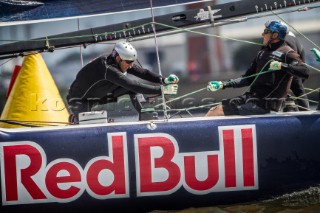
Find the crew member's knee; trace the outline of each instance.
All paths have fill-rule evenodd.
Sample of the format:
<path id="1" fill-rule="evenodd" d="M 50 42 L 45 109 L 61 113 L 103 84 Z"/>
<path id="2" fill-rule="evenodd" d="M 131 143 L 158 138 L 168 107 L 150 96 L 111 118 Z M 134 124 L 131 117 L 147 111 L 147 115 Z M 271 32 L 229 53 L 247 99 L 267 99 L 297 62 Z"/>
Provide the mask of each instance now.
<path id="1" fill-rule="evenodd" d="M 216 106 L 215 106 L 211 108 L 210 109 L 205 116 L 207 117 L 208 116 L 223 116 L 224 114 L 223 110 L 222 105 L 218 105 Z"/>

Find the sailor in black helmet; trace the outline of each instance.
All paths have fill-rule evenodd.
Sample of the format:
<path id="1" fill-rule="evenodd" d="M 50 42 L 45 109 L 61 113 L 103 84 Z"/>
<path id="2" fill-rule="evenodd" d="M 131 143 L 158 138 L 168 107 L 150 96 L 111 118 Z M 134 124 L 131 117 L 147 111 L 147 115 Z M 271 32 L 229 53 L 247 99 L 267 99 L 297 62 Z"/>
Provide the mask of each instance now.
<path id="1" fill-rule="evenodd" d="M 304 64 L 299 54 L 298 54 L 284 42 L 285 37 L 288 32 L 287 26 L 282 21 L 269 21 L 265 23 L 265 28 L 262 34 L 264 46 L 262 48 L 254 59 L 244 75 L 237 79 L 232 79 L 224 82 L 218 81 L 212 81 L 208 83 L 207 88 L 210 91 L 216 91 L 220 89 L 224 89 L 229 87 L 238 88 L 248 86 L 250 86 L 250 90 L 244 94 L 235 98 L 222 101 L 222 104 L 211 108 L 205 116 L 242 115 L 254 115 L 270 113 L 272 111 L 279 111 L 284 101 L 288 94 L 293 76 L 296 76 L 304 79 L 308 77 L 308 69 Z"/>
<path id="2" fill-rule="evenodd" d="M 178 86 L 177 84 L 179 80 L 176 75 L 172 74 L 165 78 L 155 73 L 140 67 L 135 64 L 134 63 L 137 58 L 137 51 L 131 44 L 125 41 L 120 41 L 115 44 L 111 54 L 98 57 L 86 65 L 80 70 L 70 88 L 67 96 L 67 100 L 71 114 L 77 123 L 79 113 L 91 111 L 92 107 L 98 104 L 104 104 L 116 101 L 118 97 L 128 93 L 134 106 L 140 113 L 141 106 L 136 96 L 138 94 L 161 94 L 161 84 L 164 84 L 164 94 L 176 94 Z M 133 75 L 139 78 L 150 82 L 150 84 L 143 83 L 128 77 L 129 75 Z"/>

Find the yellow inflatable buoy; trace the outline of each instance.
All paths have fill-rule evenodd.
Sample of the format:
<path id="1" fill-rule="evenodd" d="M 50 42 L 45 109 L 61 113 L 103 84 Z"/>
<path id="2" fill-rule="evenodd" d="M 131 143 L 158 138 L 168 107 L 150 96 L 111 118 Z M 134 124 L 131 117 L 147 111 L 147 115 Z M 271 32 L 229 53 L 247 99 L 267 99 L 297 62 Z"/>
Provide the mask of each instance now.
<path id="1" fill-rule="evenodd" d="M 0 122 L 0 127 L 7 128 L 12 128 L 23 127 L 25 126 L 20 124 L 27 124 L 31 126 L 67 125 L 69 114 L 55 83 L 41 55 L 42 54 L 33 54 L 25 57 L 20 71 L 15 81 L 2 113 L 1 116 L 1 120 L 9 122 Z"/>

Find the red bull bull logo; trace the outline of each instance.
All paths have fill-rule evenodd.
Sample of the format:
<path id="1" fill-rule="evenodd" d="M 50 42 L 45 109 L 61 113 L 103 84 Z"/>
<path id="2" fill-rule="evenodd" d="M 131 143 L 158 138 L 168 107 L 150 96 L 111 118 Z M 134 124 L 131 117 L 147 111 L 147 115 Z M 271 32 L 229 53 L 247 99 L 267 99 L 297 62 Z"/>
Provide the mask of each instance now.
<path id="1" fill-rule="evenodd" d="M 226 126 L 218 127 L 218 138 L 212 140 L 219 140 L 219 149 L 214 151 L 191 152 L 183 153 L 179 151 L 179 142 L 171 135 L 164 133 L 133 134 L 134 148 L 135 168 L 130 168 L 135 170 L 136 178 L 136 197 L 169 195 L 174 193 L 179 189 L 183 188 L 191 194 L 200 195 L 211 193 L 229 191 L 252 190 L 258 189 L 258 179 L 256 141 L 256 130 L 254 125 L 242 125 L 240 126 Z M 33 203 L 70 202 L 79 198 L 85 191 L 94 199 L 126 198 L 130 197 L 130 188 L 128 155 L 127 132 L 107 133 L 106 141 L 109 151 L 108 156 L 98 156 L 88 161 L 84 168 L 75 160 L 70 158 L 59 158 L 47 163 L 46 151 L 40 145 L 32 141 L 6 142 L 0 143 L 2 205 L 11 205 Z"/>

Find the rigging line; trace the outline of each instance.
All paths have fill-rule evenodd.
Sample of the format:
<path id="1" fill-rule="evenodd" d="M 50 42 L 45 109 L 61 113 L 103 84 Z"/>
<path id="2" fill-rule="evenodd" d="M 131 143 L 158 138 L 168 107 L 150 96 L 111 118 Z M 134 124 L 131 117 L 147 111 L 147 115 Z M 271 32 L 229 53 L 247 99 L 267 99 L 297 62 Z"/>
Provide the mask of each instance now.
<path id="1" fill-rule="evenodd" d="M 301 97 L 311 94 L 320 90 L 320 88 L 316 88 L 318 89 L 314 89 L 309 92 L 308 92 L 303 95 L 299 96 L 300 97 Z M 294 96 L 293 98 L 295 98 Z M 305 89 L 306 89 L 306 88 L 305 87 Z"/>
<path id="2" fill-rule="evenodd" d="M 302 98 L 302 97 L 306 96 L 318 91 L 320 88 L 316 88 L 318 89 L 311 90 L 311 91 L 300 96 L 295 97 L 293 96 L 290 98 L 295 99 L 296 99 L 308 101 L 308 100 L 312 102 L 317 103 L 319 102 L 317 101 L 309 100 L 310 99 Z"/>
<path id="3" fill-rule="evenodd" d="M 148 25 L 152 25 L 153 23 L 154 22 L 149 22 L 144 24 L 143 24 L 133 27 L 110 32 L 106 32 L 95 34 L 83 35 L 73 36 L 55 37 L 51 38 L 35 39 L 24 39 L 6 40 L 0 40 L 0 41 L 5 42 L 27 42 L 42 41 L 46 41 L 61 40 L 66 39 L 83 38 L 90 38 L 94 35 L 95 36 L 106 36 L 110 34 L 113 34 L 126 32 L 131 30 L 135 30 L 137 27 L 138 29 Z"/>
<path id="4" fill-rule="evenodd" d="M 306 111 L 311 111 L 311 109 L 298 105 L 297 104 L 298 108 L 304 109 Z M 300 111 L 300 110 L 299 109 L 299 111 Z"/>
<path id="5" fill-rule="evenodd" d="M 306 88 L 303 89 L 311 91 L 315 90 L 319 90 L 320 88 L 314 89 L 304 87 Z"/>
<path id="6" fill-rule="evenodd" d="M 275 61 L 272 59 L 267 62 L 265 64 L 262 68 L 257 74 L 258 74 L 249 86 L 246 90 L 247 93 L 251 87 L 257 79 L 258 77 L 265 68 L 270 62 Z M 271 72 L 269 70 L 266 71 Z"/>
<path id="7" fill-rule="evenodd" d="M 188 93 L 184 95 L 170 100 L 164 103 L 164 104 L 168 103 L 175 101 L 190 95 L 200 92 L 207 89 L 205 86 L 204 88 L 202 88 L 198 90 L 194 91 L 190 93 Z M 259 75 L 268 73 L 273 72 L 278 70 L 269 70 L 261 72 L 248 76 L 244 77 L 240 77 L 232 80 L 234 81 L 238 79 L 244 79 L 253 77 Z M 163 103 L 160 104 L 156 105 L 155 104 L 154 108 L 158 107 L 162 105 L 163 105 Z"/>
<path id="8" fill-rule="evenodd" d="M 84 64 L 83 59 L 83 54 L 82 47 L 80 44 L 80 56 L 81 66 L 82 68 Z M 77 19 L 78 31 L 80 30 L 80 19 L 79 18 Z"/>
<path id="9" fill-rule="evenodd" d="M 91 35 L 86 35 L 67 37 L 61 37 L 46 39 L 20 40 L 0 40 L 1 41 L 9 42 L 22 41 L 38 41 L 53 40 L 57 40 L 69 38 L 79 38 L 92 37 L 92 33 Z M 319 8 L 320 6 L 315 6 L 311 7 L 307 7 L 299 8 L 295 10 L 290 10 L 276 13 L 278 14 L 282 14 L 294 12 L 305 12 L 312 9 L 317 8 Z M 151 23 L 147 23 L 139 26 L 134 27 L 120 30 L 109 33 L 109 34 L 114 33 L 125 32 L 131 30 L 135 30 L 133 29 L 141 27 L 147 25 L 148 25 Z M 247 17 L 244 18 L 248 19 L 254 19 L 272 15 L 273 14 L 267 14 L 263 15 L 259 15 Z M 108 35 L 108 32 L 104 32 L 106 33 L 94 34 L 95 35 L 101 36 L 104 35 Z M 227 20 L 222 20 L 219 22 L 229 22 L 227 21 L 232 20 L 234 19 L 229 19 Z M 272 13 L 274 12 L 272 11 L 271 11 Z"/>
<path id="10" fill-rule="evenodd" d="M 217 105 L 218 105 L 222 102 L 217 102 L 216 103 L 206 104 L 207 105 L 196 106 L 187 108 L 177 109 L 173 109 L 167 111 L 183 111 L 196 109 L 209 107 Z M 157 111 L 161 111 L 159 110 L 154 110 Z"/>
<path id="11" fill-rule="evenodd" d="M 45 124 L 69 124 L 69 122 L 62 122 L 46 121 L 30 121 L 14 120 L 6 120 L 0 119 L 0 123 L 1 121 L 4 122 L 13 122 L 28 123 L 37 123 L 42 124 L 40 123 Z"/>
<path id="12" fill-rule="evenodd" d="M 263 44 L 249 41 L 245 40 L 237 39 L 229 37 L 222 36 L 210 34 L 196 31 L 186 29 L 172 26 L 157 22 L 154 23 L 161 26 L 163 26 L 174 29 L 183 31 L 193 33 L 207 36 L 211 37 L 222 38 L 220 39 L 225 39 L 247 43 L 256 45 L 263 46 Z"/>
<path id="13" fill-rule="evenodd" d="M 92 34 L 89 35 L 83 35 L 67 37 L 59 37 L 47 39 L 36 39 L 30 40 L 32 39 L 26 40 L 0 40 L 1 41 L 7 42 L 24 41 L 31 41 L 29 42 L 36 41 L 56 40 L 78 38 L 92 37 Z M 98 34 L 93 34 L 99 36 L 115 33 L 124 32 L 132 30 L 136 29 L 134 28 L 139 28 L 148 25 L 152 24 L 151 23 L 148 23 L 144 24 L 130 28 L 120 30 L 111 32 L 106 32 Z M 282 14 L 286 13 L 297 12 L 308 11 L 308 10 L 320 7 L 320 6 L 316 6 L 312 7 L 305 7 L 294 10 L 290 10 L 281 12 L 276 13 L 278 14 Z M 263 17 L 268 16 L 272 15 L 271 14 L 268 14 L 264 15 L 258 15 L 254 16 L 246 17 L 246 19 L 254 19 Z M 229 20 L 222 20 L 219 22 L 226 22 Z M 272 11 L 271 11 L 272 13 L 274 12 Z"/>
<path id="14" fill-rule="evenodd" d="M 299 97 L 303 97 L 301 96 L 297 97 L 290 97 L 295 100 L 297 99 L 300 100 L 308 101 L 314 103 L 318 103 L 318 101 L 316 101 L 309 99 L 301 98 Z M 303 107 L 299 105 L 297 105 L 300 107 Z"/>
<path id="15" fill-rule="evenodd" d="M 158 46 L 157 37 L 156 29 L 154 24 L 153 24 L 155 21 L 155 19 L 153 11 L 153 7 L 152 0 L 150 0 L 150 5 L 152 20 L 152 26 L 154 34 L 154 38 L 155 42 L 156 52 L 158 67 L 160 78 L 160 82 L 162 82 L 162 77 L 161 66 L 160 62 Z M 161 94 L 163 103 L 164 117 L 165 120 L 168 120 L 167 110 L 166 107 L 166 103 L 164 93 L 164 88 L 163 84 L 160 85 L 161 89 Z"/>
<path id="16" fill-rule="evenodd" d="M 191 110 L 203 108 L 214 106 L 218 105 L 222 102 L 215 102 L 217 103 L 212 103 L 204 105 L 189 107 L 190 108 L 174 109 L 169 109 L 168 112 L 177 112 L 177 111 L 179 112 Z M 162 112 L 162 110 L 151 110 L 154 112 Z"/>
<path id="17" fill-rule="evenodd" d="M 0 63 L 0 67 L 12 60 L 14 59 L 12 58 L 10 59 L 9 59 L 3 63 L 1 65 Z"/>
<path id="18" fill-rule="evenodd" d="M 7 124 L 11 124 L 18 125 L 26 127 L 42 127 L 40 126 L 27 124 L 19 123 L 21 122 L 8 121 L 4 120 L 0 120 L 0 122 L 7 123 Z"/>
<path id="19" fill-rule="evenodd" d="M 162 105 L 166 105 L 166 104 L 180 99 L 193 94 L 200 92 L 206 89 L 206 87 L 204 88 L 202 88 L 198 90 L 194 91 L 190 93 L 188 93 L 184 95 L 170 100 L 165 102 L 165 103 L 158 104 L 155 106 L 153 107 L 158 107 Z"/>
<path id="20" fill-rule="evenodd" d="M 152 26 L 155 32 L 154 24 L 156 24 L 169 27 L 170 28 L 177 29 L 188 32 L 200 34 L 210 36 L 232 40 L 258 45 L 263 45 L 257 43 L 244 40 L 235 39 L 227 37 L 217 36 L 219 35 L 213 35 L 205 33 L 194 31 L 176 27 L 171 26 L 160 23 L 156 23 L 153 19 Z M 161 105 L 165 106 L 164 107 L 165 110 L 166 108 L 165 104 L 166 104 L 173 101 L 178 100 L 184 97 L 195 93 L 201 91 L 205 89 L 206 88 L 202 88 L 202 89 L 193 92 L 169 101 L 165 102 L 165 103 L 156 105 L 155 108 Z M 271 71 L 261 72 L 265 67 L 268 63 L 268 61 L 263 68 L 260 71 L 254 80 L 251 84 L 248 89 L 250 88 L 250 87 L 255 81 L 258 77 L 260 75 L 267 72 L 269 72 Z M 282 20 L 290 26 L 296 31 L 303 36 L 317 47 L 320 48 L 305 36 L 294 28 L 289 24 L 282 19 Z M 320 72 L 318 69 L 306 64 L 307 65 Z M 274 14 L 275 14 L 272 10 L 271 12 Z M 280 19 L 282 18 L 280 17 L 276 14 Z M 161 71 L 161 69 L 158 70 Z M 158 49 L 157 52 L 158 54 Z M 188 109 L 183 109 L 186 110 Z M 297 11 L 299 11 L 298 9 Z M 293 10 L 292 12 L 294 12 Z M 250 77 L 252 77 L 251 75 Z M 165 100 L 164 98 L 163 100 Z M 156 40 L 156 37 L 155 38 Z"/>
<path id="21" fill-rule="evenodd" d="M 318 72 L 320 72 L 320 70 L 308 64 L 304 63 L 305 65 L 313 69 Z"/>
<path id="22" fill-rule="evenodd" d="M 272 11 L 271 12 L 275 15 L 281 20 L 289 26 L 299 34 L 302 36 L 313 45 L 319 49 L 320 49 L 320 47 L 316 44 L 310 39 L 301 32 L 295 28 L 282 18 L 276 13 Z"/>
<path id="23" fill-rule="evenodd" d="M 84 35 L 65 37 L 59 37 L 47 39 L 42 39 L 16 40 L 0 40 L 1 41 L 7 42 L 26 41 L 30 41 L 30 42 L 34 41 L 59 40 L 64 39 L 81 38 L 92 37 L 92 34 L 88 35 Z M 99 36 L 101 36 L 116 33 L 124 32 L 128 31 L 133 30 L 136 28 L 139 28 L 147 25 L 151 25 L 153 23 L 147 23 L 145 24 L 144 24 L 130 28 L 118 30 L 118 31 L 100 33 L 98 34 L 93 34 Z M 287 11 L 279 12 L 276 14 L 281 14 L 294 12 L 298 12 L 305 11 L 316 8 L 320 7 L 320 6 L 315 6 L 313 7 L 309 7 L 300 8 L 296 10 L 291 10 Z M 246 19 L 254 19 L 263 17 L 272 15 L 270 14 L 266 14 L 268 15 L 260 15 L 250 17 L 246 17 Z M 221 20 L 221 22 L 226 22 L 230 20 L 228 20 Z M 174 27 L 167 25 L 163 25 L 166 26 L 173 28 Z M 155 23 L 158 24 L 162 24 L 160 23 Z M 274 13 L 273 11 L 270 12 Z M 178 29 L 180 28 L 175 28 Z"/>
<path id="24" fill-rule="evenodd" d="M 293 98 L 295 101 L 296 99 L 308 101 L 314 103 L 318 104 L 320 102 L 312 100 L 303 98 L 300 97 L 303 97 L 318 91 L 320 90 L 320 88 L 314 89 L 304 88 L 307 90 L 311 90 L 311 91 L 300 96 L 296 97 L 290 97 Z M 302 108 L 304 107 L 300 106 L 298 106 Z"/>
<path id="25" fill-rule="evenodd" d="M 155 28 L 154 24 L 162 26 L 166 26 L 166 27 L 183 31 L 207 36 L 220 38 L 232 40 L 247 43 L 262 46 L 263 44 L 252 42 L 244 40 L 237 39 L 215 35 L 209 34 L 191 30 L 186 29 L 172 26 L 168 25 L 158 22 L 153 21 L 153 22 L 146 23 L 141 25 L 126 29 L 110 32 L 106 32 L 98 34 L 96 34 L 94 35 L 101 36 L 109 34 L 113 34 L 122 32 L 126 32 L 131 30 L 135 30 L 135 28 L 139 28 L 144 27 L 148 25 L 152 25 L 153 28 Z M 26 42 L 43 41 L 47 41 L 60 40 L 66 39 L 81 38 L 92 37 L 92 33 L 91 35 L 67 36 L 69 37 L 56 37 L 44 39 L 39 39 L 19 40 L 0 40 L 1 41 L 6 41 L 17 42 L 21 41 Z"/>

